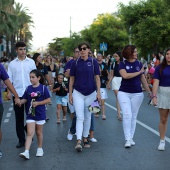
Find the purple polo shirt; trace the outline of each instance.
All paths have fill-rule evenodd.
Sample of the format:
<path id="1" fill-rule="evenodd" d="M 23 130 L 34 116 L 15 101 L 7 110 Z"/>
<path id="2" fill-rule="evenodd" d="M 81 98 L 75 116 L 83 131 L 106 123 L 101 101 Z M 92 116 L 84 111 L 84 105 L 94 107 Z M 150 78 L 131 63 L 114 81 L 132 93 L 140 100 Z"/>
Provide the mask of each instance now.
<path id="1" fill-rule="evenodd" d="M 158 79 L 159 81 L 159 86 L 167 87 L 170 86 L 170 65 L 168 65 L 163 69 L 161 75 L 160 73 L 160 69 L 161 65 L 158 65 L 155 69 L 154 75 L 154 79 Z"/>
<path id="2" fill-rule="evenodd" d="M 96 85 L 94 77 L 96 75 L 100 75 L 99 66 L 98 62 L 90 57 L 85 61 L 80 57 L 78 60 L 74 60 L 72 63 L 70 72 L 70 76 L 74 76 L 75 78 L 75 79 L 74 83 L 73 88 L 81 93 L 86 96 L 89 95 L 96 90 Z"/>
<path id="3" fill-rule="evenodd" d="M 65 66 L 64 68 L 64 72 L 65 74 L 66 70 L 71 68 L 71 65 L 74 60 L 73 58 L 72 60 L 68 61 Z"/>
<path id="4" fill-rule="evenodd" d="M 35 121 L 45 120 L 46 118 L 46 110 L 45 105 L 39 105 L 35 107 L 35 116 L 32 116 L 31 114 L 27 114 L 29 113 L 29 109 L 31 102 L 32 99 L 30 95 L 33 92 L 37 92 L 35 93 L 39 92 L 41 95 L 35 99 L 37 100 L 35 101 L 42 101 L 48 98 L 50 98 L 49 92 L 46 86 L 41 84 L 37 87 L 33 87 L 32 85 L 28 86 L 23 95 L 23 99 L 27 99 L 26 106 L 26 119 L 29 120 L 37 120 Z"/>
<path id="5" fill-rule="evenodd" d="M 126 79 L 122 78 L 121 85 L 119 91 L 121 91 L 129 93 L 138 93 L 142 92 L 140 77 L 140 75 L 137 76 L 129 79 Z M 134 62 L 128 62 L 127 60 L 123 60 L 125 61 L 120 62 L 119 67 L 119 72 L 121 69 L 125 69 L 127 73 L 133 73 L 138 72 L 140 71 L 142 67 L 142 63 L 137 60 Z"/>
<path id="6" fill-rule="evenodd" d="M 9 79 L 9 77 L 5 69 L 4 70 L 4 66 L 0 63 L 0 82 L 1 80 L 4 81 L 8 79 Z M 1 91 L 1 85 L 0 87 L 0 104 L 2 104 L 2 100 Z"/>

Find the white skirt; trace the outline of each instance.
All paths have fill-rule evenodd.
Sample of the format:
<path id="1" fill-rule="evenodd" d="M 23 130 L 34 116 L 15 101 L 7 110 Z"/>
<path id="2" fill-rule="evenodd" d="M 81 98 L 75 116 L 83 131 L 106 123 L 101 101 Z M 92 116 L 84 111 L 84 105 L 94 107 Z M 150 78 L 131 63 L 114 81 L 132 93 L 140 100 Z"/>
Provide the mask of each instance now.
<path id="1" fill-rule="evenodd" d="M 112 90 L 119 90 L 121 84 L 122 78 L 123 77 L 114 77 L 112 81 Z"/>
<path id="2" fill-rule="evenodd" d="M 108 98 L 106 88 L 100 88 L 100 91 L 101 99 L 107 99 Z"/>
<path id="3" fill-rule="evenodd" d="M 160 86 L 158 87 L 157 98 L 157 107 L 159 108 L 166 109 L 170 109 L 170 98 L 169 100 L 170 94 L 170 87 L 164 87 Z"/>

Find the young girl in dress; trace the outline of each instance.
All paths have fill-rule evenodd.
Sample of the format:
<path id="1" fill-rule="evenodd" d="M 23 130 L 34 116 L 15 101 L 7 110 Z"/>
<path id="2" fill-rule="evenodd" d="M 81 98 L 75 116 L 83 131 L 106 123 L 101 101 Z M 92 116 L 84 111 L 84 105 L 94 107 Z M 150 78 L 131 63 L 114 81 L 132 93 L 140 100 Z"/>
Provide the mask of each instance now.
<path id="1" fill-rule="evenodd" d="M 43 136 L 43 124 L 45 123 L 46 117 L 46 113 L 45 104 L 49 103 L 50 101 L 50 96 L 47 88 L 44 84 L 43 86 L 44 80 L 42 73 L 38 70 L 32 70 L 30 73 L 30 80 L 32 84 L 33 85 L 28 86 L 25 91 L 23 97 L 23 98 L 21 101 L 21 105 L 26 103 L 26 116 L 27 132 L 27 136 L 25 146 L 25 150 L 24 152 L 19 154 L 19 156 L 25 159 L 29 159 L 29 150 L 31 145 L 32 139 L 34 135 L 35 131 L 36 131 L 37 138 L 38 142 L 38 147 L 36 155 L 38 157 L 43 156 L 44 153 L 42 148 Z"/>
<path id="2" fill-rule="evenodd" d="M 57 83 L 54 85 L 53 92 L 56 92 L 56 96 L 57 112 L 56 110 L 57 118 L 57 124 L 60 124 L 60 113 L 62 109 L 63 115 L 63 121 L 66 121 L 67 105 L 68 100 L 67 99 L 68 84 L 66 83 L 64 83 L 64 75 L 61 73 L 59 73 L 57 77 Z"/>

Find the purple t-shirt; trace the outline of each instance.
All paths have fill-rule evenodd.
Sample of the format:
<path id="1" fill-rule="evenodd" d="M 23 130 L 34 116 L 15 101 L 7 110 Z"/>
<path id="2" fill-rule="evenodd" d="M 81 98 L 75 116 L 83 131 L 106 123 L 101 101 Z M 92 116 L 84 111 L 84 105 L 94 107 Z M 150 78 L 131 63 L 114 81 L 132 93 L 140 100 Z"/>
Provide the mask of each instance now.
<path id="1" fill-rule="evenodd" d="M 158 65 L 155 69 L 154 75 L 154 79 L 158 79 L 159 81 L 159 86 L 167 87 L 170 86 L 170 65 L 167 65 L 162 71 L 161 76 L 160 73 L 160 66 L 162 65 Z"/>
<path id="2" fill-rule="evenodd" d="M 0 63 L 0 82 L 2 80 L 3 81 L 7 80 L 9 77 L 5 69 L 4 70 L 4 66 Z M 2 104 L 2 100 L 1 91 L 1 85 L 0 87 L 0 104 Z"/>
<path id="3" fill-rule="evenodd" d="M 33 115 L 29 114 L 29 110 L 32 98 L 31 98 L 30 94 L 33 92 L 40 93 L 40 96 L 35 99 L 37 101 L 42 101 L 48 98 L 50 98 L 49 92 L 46 86 L 41 84 L 37 87 L 33 87 L 32 85 L 28 86 L 23 95 L 23 99 L 27 99 L 26 106 L 26 119 L 28 120 L 32 119 L 31 120 L 41 121 L 39 120 L 45 120 L 46 118 L 46 112 L 45 105 L 40 105 L 35 107 L 35 116 L 31 116 Z"/>
<path id="4" fill-rule="evenodd" d="M 64 72 L 65 74 L 66 70 L 71 68 L 71 65 L 74 60 L 73 58 L 72 60 L 68 61 L 65 66 L 64 68 Z"/>
<path id="5" fill-rule="evenodd" d="M 121 85 L 119 91 L 121 91 L 129 93 L 137 93 L 142 92 L 140 77 L 142 75 L 139 75 L 130 79 L 126 79 L 122 78 Z M 125 61 L 120 62 L 119 66 L 119 70 L 124 69 L 125 69 L 127 73 L 133 73 L 138 72 L 140 71 L 142 67 L 142 63 L 137 60 L 134 62 L 128 62 L 127 60 L 123 60 Z"/>
<path id="6" fill-rule="evenodd" d="M 90 57 L 85 61 L 80 57 L 79 59 L 72 62 L 70 73 L 70 76 L 74 76 L 75 78 L 75 79 L 74 83 L 73 88 L 81 93 L 86 96 L 89 95 L 96 90 L 96 85 L 94 77 L 96 75 L 100 75 L 99 66 L 98 62 Z"/>

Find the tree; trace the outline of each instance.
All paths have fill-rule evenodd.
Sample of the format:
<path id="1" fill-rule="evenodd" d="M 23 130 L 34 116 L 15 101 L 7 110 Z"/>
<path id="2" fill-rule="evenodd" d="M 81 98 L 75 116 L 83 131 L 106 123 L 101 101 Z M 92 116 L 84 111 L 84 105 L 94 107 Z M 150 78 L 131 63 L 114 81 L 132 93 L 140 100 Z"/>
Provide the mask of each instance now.
<path id="1" fill-rule="evenodd" d="M 167 8 L 164 3 L 163 4 L 161 0 L 149 0 L 145 1 L 141 1 L 137 4 L 131 2 L 126 6 L 122 4 L 119 5 L 120 9 L 119 8 L 119 13 L 121 18 L 125 24 L 126 26 L 127 31 L 131 25 L 132 27 L 132 38 L 133 44 L 137 45 L 141 50 L 142 55 L 145 55 L 149 53 L 147 52 L 158 52 L 158 50 L 163 49 L 166 47 L 169 42 L 167 41 L 170 37 L 170 29 L 169 23 L 167 19 L 166 10 Z"/>
<path id="2" fill-rule="evenodd" d="M 64 51 L 65 56 L 69 56 L 73 54 L 73 50 L 75 46 L 76 47 L 80 42 L 82 42 L 81 36 L 79 34 L 75 33 L 74 32 L 71 36 L 71 37 L 58 38 L 54 38 L 53 41 L 55 42 L 49 43 L 48 52 L 52 55 L 57 55 L 59 56 L 61 51 Z"/>
<path id="3" fill-rule="evenodd" d="M 108 49 L 107 53 L 113 54 L 115 51 L 120 50 L 121 50 L 124 45 L 127 44 L 128 40 L 128 37 L 127 32 L 122 21 L 114 14 L 105 13 L 107 14 L 99 14 L 96 19 L 94 19 L 93 23 L 88 27 L 90 28 L 85 28 L 85 29 L 81 31 L 82 37 L 82 39 L 84 39 L 90 43 L 91 43 L 92 49 L 97 49 L 97 51 L 100 51 L 99 47 L 100 45 L 100 43 L 104 42 L 108 44 Z"/>

